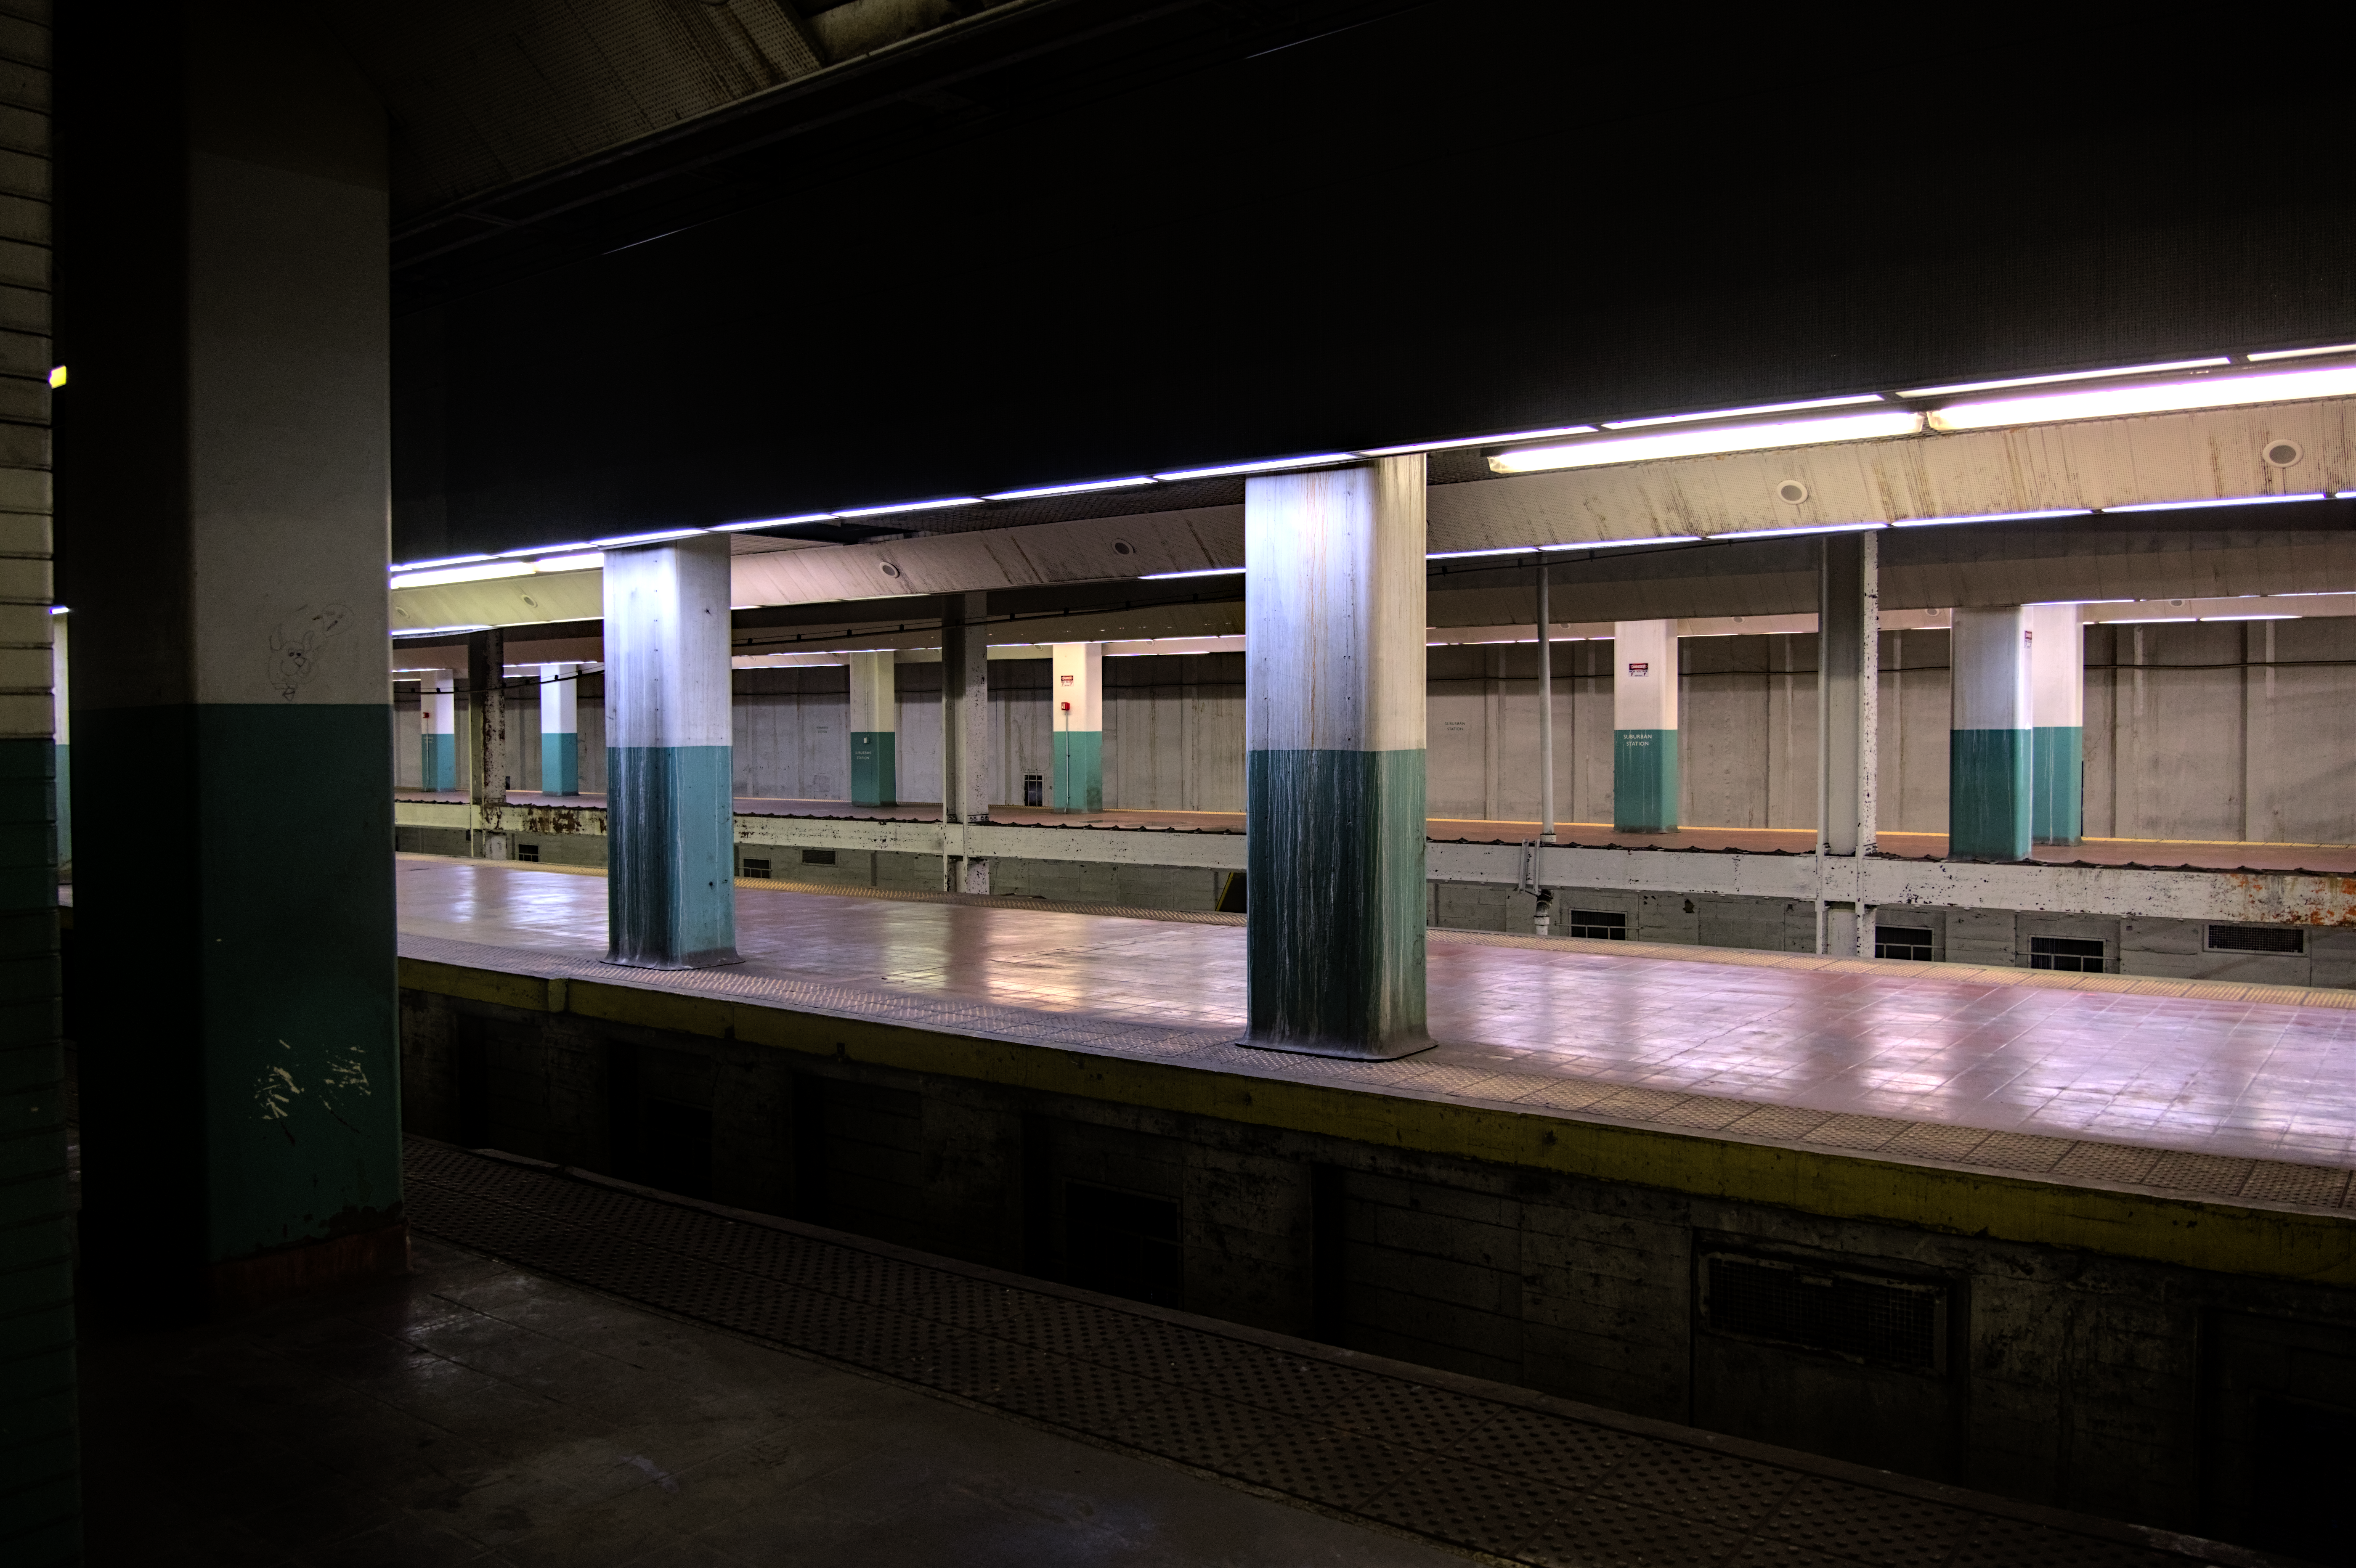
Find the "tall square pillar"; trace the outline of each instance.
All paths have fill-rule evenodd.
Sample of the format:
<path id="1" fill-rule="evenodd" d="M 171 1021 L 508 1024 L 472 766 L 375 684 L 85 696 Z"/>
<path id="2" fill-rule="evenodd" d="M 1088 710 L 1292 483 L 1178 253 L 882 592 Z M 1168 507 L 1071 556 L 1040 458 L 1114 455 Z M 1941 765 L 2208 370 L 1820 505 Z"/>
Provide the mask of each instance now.
<path id="1" fill-rule="evenodd" d="M 734 963 L 730 550 L 726 536 L 706 536 L 606 551 L 604 564 L 605 687 L 609 849 L 607 963 L 677 970 Z"/>
<path id="2" fill-rule="evenodd" d="M 1055 741 L 1053 766 L 1055 810 L 1065 812 L 1100 812 L 1103 808 L 1102 765 L 1102 643 L 1054 645 L 1050 697 Z"/>
<path id="3" fill-rule="evenodd" d="M 389 300 L 385 114 L 342 53 L 298 9 L 159 8 L 141 27 L 109 31 L 110 78 L 63 187 L 87 192 L 60 267 L 80 293 L 72 413 L 59 464 L 76 631 L 73 727 L 82 819 L 123 824 L 174 801 L 175 874 L 156 878 L 151 845 L 138 834 L 96 832 L 76 859 L 86 1280 L 100 1310 L 215 1315 L 405 1269 L 391 817 L 392 724 L 388 671 Z"/>
<path id="4" fill-rule="evenodd" d="M 896 805 L 896 662 L 892 650 L 852 653 L 848 656 L 850 686 L 851 802 L 857 805 L 882 806 Z"/>
<path id="5" fill-rule="evenodd" d="M 1878 832 L 1879 605 L 1878 539 L 1868 531 L 1828 536 L 1821 541 L 1819 624 L 1819 707 L 1820 855 L 1848 859 L 1851 875 L 1839 878 L 1837 895 L 1818 891 L 1824 912 L 1818 951 L 1843 955 L 1873 955 L 1872 913 L 1861 899 L 1864 858 L 1874 852 Z"/>
<path id="6" fill-rule="evenodd" d="M 576 663 L 549 663 L 541 665 L 539 688 L 542 794 L 570 796 L 579 795 L 578 753 L 578 704 L 580 665 Z"/>
<path id="7" fill-rule="evenodd" d="M 1614 829 L 1625 833 L 1664 833 L 1676 830 L 1679 813 L 1678 689 L 1678 642 L 1676 620 L 1617 622 L 1614 645 Z"/>
<path id="8" fill-rule="evenodd" d="M 1419 455 L 1308 474 L 1251 478 L 1247 484 L 1247 762 L 1248 1037 L 1253 1047 L 1381 1060 L 1426 1049 L 1425 889 L 1425 466 Z"/>
<path id="9" fill-rule="evenodd" d="M 2029 613 L 2020 606 L 1954 610 L 1951 637 L 1950 859 L 1991 861 L 2026 861 L 2031 844 L 2033 791 Z"/>
<path id="10" fill-rule="evenodd" d="M 54 804 L 57 837 L 57 859 L 61 866 L 70 866 L 72 859 L 70 669 L 69 648 L 70 617 L 61 613 L 51 617 L 52 651 L 51 655 L 54 769 Z"/>
<path id="11" fill-rule="evenodd" d="M 941 701 L 945 881 L 947 891 L 987 895 L 991 890 L 988 859 L 970 853 L 961 827 L 988 823 L 992 755 L 988 711 L 986 593 L 973 592 L 947 596 L 943 611 L 943 687 Z"/>
<path id="12" fill-rule="evenodd" d="M 2032 840 L 2038 844 L 2075 845 L 2083 837 L 2083 631 L 2076 603 L 2028 606 L 2032 738 Z"/>

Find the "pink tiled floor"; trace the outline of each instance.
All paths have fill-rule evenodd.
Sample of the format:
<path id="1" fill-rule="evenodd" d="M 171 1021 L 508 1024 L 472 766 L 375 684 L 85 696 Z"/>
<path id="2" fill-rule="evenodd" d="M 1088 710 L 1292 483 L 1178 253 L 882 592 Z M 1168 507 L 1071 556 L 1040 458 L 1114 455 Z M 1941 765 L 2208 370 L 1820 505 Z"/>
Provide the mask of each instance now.
<path id="1" fill-rule="evenodd" d="M 1826 973 L 1655 957 L 1482 945 L 1437 938 L 1430 945 L 1430 1013 L 1441 1060 L 1829 1111 L 2333 1166 L 2356 1165 L 2356 1010 L 1997 986 L 1939 966 L 1890 965 L 1869 974 Z M 1235 926 L 738 889 L 740 972 L 1178 1027 L 1238 1029 L 1243 1021 L 1244 930 Z M 594 958 L 604 953 L 606 884 L 602 878 L 404 856 L 399 876 L 402 933 Z"/>

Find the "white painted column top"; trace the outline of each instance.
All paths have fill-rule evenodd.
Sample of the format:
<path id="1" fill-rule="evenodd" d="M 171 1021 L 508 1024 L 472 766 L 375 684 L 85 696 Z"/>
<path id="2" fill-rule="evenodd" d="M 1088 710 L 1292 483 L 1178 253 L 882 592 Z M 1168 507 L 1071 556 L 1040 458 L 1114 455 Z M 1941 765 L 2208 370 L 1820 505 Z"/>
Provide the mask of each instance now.
<path id="1" fill-rule="evenodd" d="M 1102 730 L 1102 685 L 1103 645 L 1099 643 L 1053 645 L 1050 712 L 1056 731 L 1096 731 Z"/>
<path id="2" fill-rule="evenodd" d="M 729 539 L 723 535 L 606 550 L 603 573 L 605 648 L 605 684 L 606 745 L 615 748 L 728 747 L 733 743 Z"/>
<path id="3" fill-rule="evenodd" d="M 889 650 L 867 652 L 852 652 L 847 655 L 850 688 L 850 710 L 847 728 L 853 732 L 885 733 L 896 732 L 895 652 Z"/>
<path id="4" fill-rule="evenodd" d="M 580 665 L 570 663 L 550 663 L 540 665 L 541 730 L 542 733 L 577 733 L 577 723 Z"/>
<path id="5" fill-rule="evenodd" d="M 2031 728 L 2029 611 L 2019 607 L 1955 609 L 1951 637 L 1952 731 L 1976 731 Z"/>
<path id="6" fill-rule="evenodd" d="M 2080 728 L 2083 721 L 2083 633 L 2077 603 L 2027 606 L 2029 651 L 2032 726 L 2039 728 Z"/>
<path id="7" fill-rule="evenodd" d="M 1678 623 L 1673 619 L 1615 623 L 1613 728 L 1620 731 L 1678 730 Z"/>

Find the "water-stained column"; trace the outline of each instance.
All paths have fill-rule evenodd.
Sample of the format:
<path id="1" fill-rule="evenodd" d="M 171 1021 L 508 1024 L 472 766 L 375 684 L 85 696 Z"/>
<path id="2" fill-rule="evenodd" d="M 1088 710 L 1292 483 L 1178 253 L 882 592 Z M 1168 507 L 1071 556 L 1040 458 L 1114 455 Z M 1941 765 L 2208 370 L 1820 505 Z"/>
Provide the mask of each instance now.
<path id="1" fill-rule="evenodd" d="M 1248 1044 L 1272 1049 L 1369 1059 L 1398 1057 L 1427 1047 L 1425 948 L 1425 467 L 1419 455 L 1322 472 L 1253 478 L 1247 485 L 1247 746 Z"/>
<path id="2" fill-rule="evenodd" d="M 1872 913 L 1857 896 L 1863 887 L 1863 858 L 1874 853 L 1878 833 L 1879 610 L 1878 539 L 1869 531 L 1828 536 L 1821 541 L 1819 624 L 1820 709 L 1819 751 L 1820 855 L 1848 862 L 1826 879 L 1820 951 L 1844 955 L 1872 955 Z"/>
<path id="3" fill-rule="evenodd" d="M 656 968 L 689 968 L 734 963 L 730 554 L 725 536 L 702 537 L 606 551 L 604 569 L 605 727 L 609 837 L 609 963 Z"/>
<path id="4" fill-rule="evenodd" d="M 540 666 L 539 695 L 541 762 L 541 794 L 573 796 L 579 793 L 578 750 L 578 704 L 580 665 L 576 663 L 547 663 Z"/>
<path id="5" fill-rule="evenodd" d="M 1673 619 L 1616 623 L 1614 647 L 1614 828 L 1621 833 L 1660 833 L 1676 831 L 1679 816 L 1678 647 L 1677 624 Z"/>
<path id="6" fill-rule="evenodd" d="M 2028 606 L 2032 740 L 2032 840 L 2039 844 L 2074 845 L 2083 836 L 2083 632 L 2077 603 Z"/>
<path id="7" fill-rule="evenodd" d="M 1053 764 L 1055 810 L 1065 812 L 1098 812 L 1103 809 L 1102 759 L 1102 691 L 1103 644 L 1055 644 L 1053 648 L 1051 700 L 1055 743 Z"/>
<path id="8" fill-rule="evenodd" d="M 2032 836 L 2033 768 L 2029 613 L 2017 607 L 1954 610 L 1952 636 L 1949 859 L 2019 862 L 2029 859 Z"/>
<path id="9" fill-rule="evenodd" d="M 854 652 L 848 656 L 850 686 L 851 802 L 857 805 L 881 806 L 896 805 L 896 663 L 893 651 Z"/>
<path id="10" fill-rule="evenodd" d="M 963 827 L 988 822 L 992 748 L 988 720 L 986 593 L 973 592 L 945 597 L 943 613 L 943 688 L 941 699 L 945 883 L 948 891 L 984 894 L 991 891 L 988 859 L 970 852 Z"/>

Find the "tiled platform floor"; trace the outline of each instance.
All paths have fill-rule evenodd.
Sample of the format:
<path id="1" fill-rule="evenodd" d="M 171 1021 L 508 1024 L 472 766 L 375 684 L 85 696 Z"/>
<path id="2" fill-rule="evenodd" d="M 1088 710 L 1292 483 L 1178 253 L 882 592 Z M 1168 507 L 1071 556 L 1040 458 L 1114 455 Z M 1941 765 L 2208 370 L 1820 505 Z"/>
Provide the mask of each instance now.
<path id="1" fill-rule="evenodd" d="M 2031 859 L 2043 863 L 2356 874 L 2356 846 L 2251 842 L 2091 838 L 2072 847 L 2037 846 Z M 1690 828 L 1669 834 L 1622 834 L 1605 824 L 1560 823 L 1558 841 L 1567 846 L 1814 853 L 1815 836 L 1811 829 Z M 991 821 L 1008 825 L 1171 827 L 1215 832 L 1242 832 L 1241 812 L 1111 811 L 1091 814 L 1062 814 L 1016 806 L 992 805 Z M 856 808 L 842 801 L 738 797 L 734 805 L 738 815 L 878 817 L 900 820 L 937 820 L 937 804 Z M 1537 831 L 1535 822 L 1433 818 L 1428 821 L 1429 837 L 1443 841 L 1525 843 Z M 1939 859 L 1946 855 L 1944 834 L 1884 832 L 1879 837 L 1881 852 L 1893 858 Z M 508 799 L 520 805 L 604 807 L 604 795 L 552 796 L 512 791 Z M 464 803 L 464 793 L 404 791 L 396 792 L 400 799 Z"/>
<path id="2" fill-rule="evenodd" d="M 1424 1541 L 1528 1564 L 1792 1564 L 1795 1568 L 2150 1568 L 2253 1560 L 2232 1549 L 2038 1509 L 990 1271 L 798 1225 L 412 1140 L 407 1165 L 412 1221 L 427 1234 L 737 1334 L 945 1395 L 929 1416 L 900 1389 L 875 1385 L 862 1403 L 849 1376 L 642 1317 L 509 1271 L 472 1270 L 471 1287 L 423 1322 L 396 1307 L 328 1335 L 295 1335 L 279 1354 L 346 1379 L 358 1370 L 458 1438 L 491 1418 L 554 1453 L 528 1481 L 467 1492 L 460 1477 L 414 1484 L 479 1531 L 525 1524 L 577 1499 L 570 1529 L 521 1530 L 503 1558 L 549 1560 L 548 1543 L 570 1539 L 583 1562 L 624 1560 L 605 1542 L 669 1528 L 698 1550 L 662 1562 L 1411 1563 L 1434 1560 Z M 563 1405 L 595 1406 L 605 1425 L 555 1443 Z M 1053 1439 L 1060 1432 L 1185 1467 L 1193 1477 Z M 669 1433 L 646 1413 L 668 1403 L 693 1420 Z M 846 1495 L 884 1517 L 879 1529 L 837 1500 Z M 782 1420 L 803 1402 L 819 1407 L 808 1426 Z M 1322 1519 L 1265 1500 L 1268 1495 L 1319 1508 Z"/>
<path id="3" fill-rule="evenodd" d="M 832 1015 L 885 1018 L 969 1035 L 1156 1057 L 1224 1072 L 1363 1083 L 1370 1088 L 2008 1170 L 2334 1209 L 2356 1197 L 2356 998 L 2342 993 L 1563 942 L 1436 932 L 1430 945 L 1430 1023 L 1442 1046 L 1395 1063 L 1355 1064 L 1240 1049 L 1244 932 L 1237 916 L 1135 916 L 914 894 L 883 897 L 746 886 L 738 890 L 740 965 L 677 975 L 604 966 L 605 882 L 599 876 L 405 855 L 399 876 L 403 954 L 447 962 L 719 995 Z"/>

